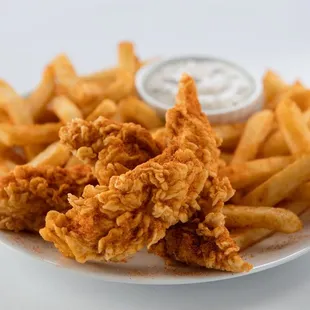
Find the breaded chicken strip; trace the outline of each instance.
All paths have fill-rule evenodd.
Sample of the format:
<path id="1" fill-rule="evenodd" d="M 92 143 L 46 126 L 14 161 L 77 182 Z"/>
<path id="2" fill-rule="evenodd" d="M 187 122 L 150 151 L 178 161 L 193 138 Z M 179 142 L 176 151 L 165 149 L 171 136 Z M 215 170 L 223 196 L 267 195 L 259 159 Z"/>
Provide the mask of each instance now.
<path id="1" fill-rule="evenodd" d="M 52 210 L 56 210 L 60 212 L 65 212 L 71 207 L 68 201 L 68 193 L 72 193 L 76 195 L 81 195 L 86 184 L 96 184 L 95 179 L 91 172 L 91 169 L 87 166 L 84 165 L 66 169 L 58 167 L 40 166 L 42 167 L 18 166 L 6 176 L 0 178 L 0 229 L 19 231 L 23 230 L 32 231 L 37 231 L 44 226 L 45 218 L 48 211 Z"/>
<path id="2" fill-rule="evenodd" d="M 168 228 L 180 222 L 187 222 L 200 208 L 197 200 L 204 187 L 207 192 L 207 179 L 216 177 L 219 152 L 217 147 L 219 142 L 213 133 L 206 116 L 202 113 L 193 79 L 185 74 L 181 80 L 176 106 L 167 113 L 166 129 L 169 136 L 169 144 L 162 154 L 138 166 L 133 170 L 119 176 L 112 177 L 108 186 L 86 187 L 82 199 L 71 195 L 69 199 L 73 207 L 65 215 L 55 211 L 49 212 L 46 218 L 46 226 L 39 232 L 45 240 L 53 242 L 64 255 L 75 258 L 78 262 L 85 262 L 89 260 L 110 261 L 122 261 L 132 255 L 145 246 L 149 247 L 156 243 L 164 237 Z M 211 192 L 208 197 L 218 199 L 216 193 Z M 210 226 L 211 231 L 203 233 L 213 233 L 214 226 Z M 215 212 L 219 212 L 220 208 L 212 207 Z M 237 248 L 232 241 L 233 252 Z M 213 219 L 218 215 L 213 212 Z M 223 187 L 219 196 L 223 195 Z M 226 248 L 227 254 L 231 250 Z M 213 186 L 213 191 L 218 188 Z M 229 193 L 224 193 L 226 198 Z"/>
<path id="3" fill-rule="evenodd" d="M 156 156 L 160 153 L 159 147 L 153 139 L 148 131 L 140 126 L 132 123 L 125 123 L 121 124 L 100 116 L 98 119 L 92 122 L 80 119 L 76 119 L 60 129 L 60 138 L 63 143 L 68 146 L 76 157 L 86 163 L 91 165 L 95 176 L 96 176 L 100 185 L 107 185 L 111 177 L 120 175 L 130 170 Z"/>

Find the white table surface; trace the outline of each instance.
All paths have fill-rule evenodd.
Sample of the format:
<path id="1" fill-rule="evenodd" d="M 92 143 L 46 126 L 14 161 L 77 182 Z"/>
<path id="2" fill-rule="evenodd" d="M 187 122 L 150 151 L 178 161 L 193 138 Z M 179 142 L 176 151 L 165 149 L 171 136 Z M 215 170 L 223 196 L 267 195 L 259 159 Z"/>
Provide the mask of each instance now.
<path id="1" fill-rule="evenodd" d="M 299 76 L 310 85 L 310 0 L 292 0 L 236 1 L 218 0 L 211 1 L 133 0 L 85 0 L 49 0 L 0 0 L 0 77 L 7 79 L 20 93 L 29 90 L 37 83 L 43 66 L 59 52 L 67 52 L 82 73 L 115 63 L 115 44 L 122 39 L 133 39 L 137 44 L 139 52 L 145 58 L 160 55 L 166 56 L 184 53 L 200 53 L 220 56 L 239 62 L 259 77 L 266 68 L 274 68 L 290 81 Z M 122 309 L 207 309 L 309 309 L 310 279 L 309 254 L 285 265 L 257 274 L 217 283 L 163 287 L 114 284 L 90 278 L 51 266 L 0 246 L 0 310 L 23 309 L 103 309 L 115 310 Z"/>

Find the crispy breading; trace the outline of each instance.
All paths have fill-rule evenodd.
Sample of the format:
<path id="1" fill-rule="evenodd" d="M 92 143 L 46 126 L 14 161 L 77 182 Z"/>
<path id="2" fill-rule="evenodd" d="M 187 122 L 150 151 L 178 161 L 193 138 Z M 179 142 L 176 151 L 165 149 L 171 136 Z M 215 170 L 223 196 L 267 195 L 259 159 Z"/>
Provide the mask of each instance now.
<path id="1" fill-rule="evenodd" d="M 132 123 L 126 123 L 122 124 L 100 117 L 93 122 L 80 119 L 76 119 L 61 128 L 60 133 L 61 141 L 70 148 L 75 156 L 79 159 L 92 166 L 95 175 L 101 185 L 107 185 L 111 177 L 115 175 L 120 175 L 132 169 L 138 165 L 145 162 L 151 158 L 159 154 L 159 147 L 153 139 L 148 131 L 140 126 Z"/>
<path id="2" fill-rule="evenodd" d="M 202 113 L 193 79 L 185 74 L 181 80 L 176 106 L 167 112 L 167 121 L 166 126 L 169 144 L 163 153 L 154 158 L 119 176 L 111 177 L 109 184 L 97 187 L 87 186 L 81 199 L 70 194 L 69 200 L 73 208 L 64 214 L 54 211 L 49 212 L 46 218 L 46 227 L 39 232 L 45 240 L 53 242 L 64 255 L 75 258 L 78 262 L 85 262 L 89 260 L 114 261 L 124 260 L 145 246 L 150 247 L 164 237 L 168 228 L 180 222 L 186 223 L 190 218 L 201 209 L 197 201 L 211 201 L 211 207 L 203 222 L 198 225 L 197 232 L 204 238 L 213 237 L 217 250 L 217 255 L 223 260 L 229 259 L 228 253 L 234 252 L 236 257 L 238 248 L 231 239 L 224 225 L 224 217 L 221 211 L 224 201 L 230 198 L 233 192 L 228 181 L 215 180 L 217 176 L 219 153 L 218 147 L 219 141 L 213 133 L 206 116 Z M 239 269 L 234 264 L 231 269 L 242 271 L 247 269 L 242 265 Z M 227 261 L 223 261 L 213 267 L 224 266 Z M 105 127 L 101 127 L 101 131 L 105 131 Z"/>
<path id="3" fill-rule="evenodd" d="M 6 176 L 0 178 L 0 229 L 19 231 L 24 230 L 33 231 L 37 231 L 44 226 L 45 216 L 48 211 L 55 210 L 62 212 L 67 211 L 70 207 L 67 197 L 68 193 L 81 194 L 86 184 L 92 183 L 95 184 L 95 180 L 89 167 L 84 165 L 66 169 L 58 167 L 46 166 L 37 167 L 25 166 L 18 166 Z"/>
<path id="4" fill-rule="evenodd" d="M 243 261 L 238 252 L 239 249 L 230 237 L 228 231 L 222 226 L 221 238 L 218 237 L 216 235 L 207 237 L 203 236 L 197 234 L 198 225 L 199 221 L 195 220 L 186 224 L 179 225 L 179 224 L 172 227 L 167 231 L 165 238 L 151 248 L 150 252 L 162 257 L 169 263 L 174 260 L 188 264 L 200 266 L 212 269 L 216 269 L 233 272 L 248 271 L 251 269 L 251 265 Z M 230 242 L 221 242 L 221 240 L 227 240 Z"/>

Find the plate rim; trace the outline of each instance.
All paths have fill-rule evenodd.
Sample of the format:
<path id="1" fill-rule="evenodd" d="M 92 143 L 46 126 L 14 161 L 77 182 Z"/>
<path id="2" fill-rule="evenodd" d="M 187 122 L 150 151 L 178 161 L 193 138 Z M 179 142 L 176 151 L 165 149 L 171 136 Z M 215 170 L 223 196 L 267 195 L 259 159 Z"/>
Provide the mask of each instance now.
<path id="1" fill-rule="evenodd" d="M 75 268 L 71 266 L 63 266 L 45 257 L 43 259 L 40 255 L 35 255 L 28 250 L 19 245 L 15 246 L 4 241 L 3 238 L 0 238 L 0 244 L 13 252 L 17 252 L 18 254 L 25 255 L 34 260 L 38 260 L 44 263 L 47 263 L 51 265 L 55 268 L 65 269 L 67 271 L 76 273 L 104 281 L 117 283 L 141 285 L 176 285 L 208 283 L 233 279 L 250 275 L 276 267 L 294 260 L 310 252 L 310 244 L 290 254 L 276 260 L 265 263 L 259 266 L 254 266 L 250 272 L 232 273 L 223 271 L 223 276 L 198 276 L 190 275 L 179 276 L 167 275 L 167 277 L 163 277 L 140 275 L 133 275 L 135 276 L 125 275 L 109 274 L 97 273 L 92 270 L 87 270 L 80 268 Z M 10 234 L 15 232 L 4 232 Z"/>

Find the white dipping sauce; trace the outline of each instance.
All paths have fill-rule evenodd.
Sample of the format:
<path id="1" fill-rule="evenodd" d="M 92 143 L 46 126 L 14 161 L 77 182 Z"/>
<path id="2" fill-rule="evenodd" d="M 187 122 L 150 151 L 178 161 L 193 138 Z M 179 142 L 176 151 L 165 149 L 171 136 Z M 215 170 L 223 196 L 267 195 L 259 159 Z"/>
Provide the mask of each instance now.
<path id="1" fill-rule="evenodd" d="M 164 63 L 148 75 L 144 82 L 144 88 L 148 94 L 168 107 L 174 105 L 179 81 L 182 74 L 186 73 L 190 75 L 195 79 L 200 103 L 204 110 L 214 110 L 227 108 L 240 105 L 252 95 L 255 90 L 255 83 L 252 77 L 244 70 L 230 63 L 216 59 L 208 58 L 200 58 L 185 58 L 175 59 L 168 62 Z"/>

